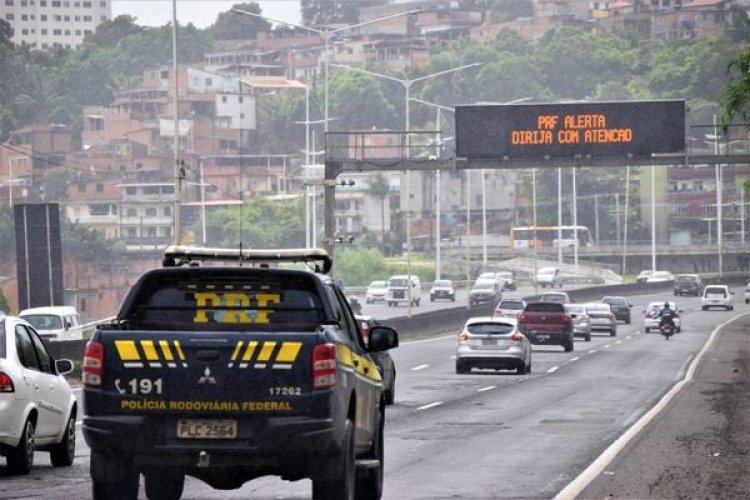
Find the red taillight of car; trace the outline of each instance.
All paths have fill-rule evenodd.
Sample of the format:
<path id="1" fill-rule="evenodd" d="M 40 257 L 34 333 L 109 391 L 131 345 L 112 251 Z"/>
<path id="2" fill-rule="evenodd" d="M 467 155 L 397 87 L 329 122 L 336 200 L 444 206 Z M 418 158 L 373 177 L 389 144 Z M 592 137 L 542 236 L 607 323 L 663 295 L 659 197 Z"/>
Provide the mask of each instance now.
<path id="1" fill-rule="evenodd" d="M 15 391 L 13 382 L 9 375 L 3 372 L 0 372 L 0 393 L 11 393 Z"/>
<path id="2" fill-rule="evenodd" d="M 567 314 L 563 314 L 562 316 L 562 320 L 564 323 L 571 324 L 572 322 L 571 316 Z"/>
<path id="3" fill-rule="evenodd" d="M 463 330 L 458 333 L 458 340 L 459 342 L 463 342 L 468 340 L 468 332 L 465 330 Z"/>
<path id="4" fill-rule="evenodd" d="M 336 345 L 328 343 L 326 344 L 319 344 L 314 347 L 312 359 L 312 383 L 313 389 L 323 389 L 332 387 L 336 385 L 337 371 Z"/>
<path id="5" fill-rule="evenodd" d="M 519 314 L 518 319 L 520 321 L 524 321 L 528 318 L 527 317 L 523 312 Z"/>
<path id="6" fill-rule="evenodd" d="M 94 341 L 90 341 L 85 345 L 84 356 L 82 366 L 82 381 L 84 385 L 93 386 L 102 386 L 102 379 L 104 359 L 104 346 L 100 342 Z"/>
<path id="7" fill-rule="evenodd" d="M 518 342 L 522 341 L 523 337 L 520 333 L 516 332 L 511 335 L 511 340 Z"/>

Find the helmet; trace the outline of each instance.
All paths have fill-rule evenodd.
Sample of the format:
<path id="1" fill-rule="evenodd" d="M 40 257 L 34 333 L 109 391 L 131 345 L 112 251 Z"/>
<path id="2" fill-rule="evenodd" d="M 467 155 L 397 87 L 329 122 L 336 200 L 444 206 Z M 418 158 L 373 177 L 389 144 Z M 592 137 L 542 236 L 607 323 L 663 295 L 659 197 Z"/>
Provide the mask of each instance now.
<path id="1" fill-rule="evenodd" d="M 670 304 L 669 301 L 665 301 L 664 306 L 665 309 L 669 309 L 670 308 Z"/>

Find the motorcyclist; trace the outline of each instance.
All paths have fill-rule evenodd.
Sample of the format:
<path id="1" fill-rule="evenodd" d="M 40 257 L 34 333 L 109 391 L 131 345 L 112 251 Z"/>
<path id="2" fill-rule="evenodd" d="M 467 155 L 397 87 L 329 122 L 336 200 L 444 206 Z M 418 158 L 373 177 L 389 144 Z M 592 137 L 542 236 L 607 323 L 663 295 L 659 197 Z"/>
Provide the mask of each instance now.
<path id="1" fill-rule="evenodd" d="M 353 313 L 359 315 L 363 314 L 362 313 L 362 306 L 356 296 L 351 296 L 349 299 L 350 305 Z"/>
<path id="2" fill-rule="evenodd" d="M 674 330 L 675 326 L 674 319 L 675 312 L 670 307 L 669 301 L 665 301 L 664 305 L 659 314 L 660 321 L 659 326 L 660 330 L 665 324 L 669 324 Z"/>

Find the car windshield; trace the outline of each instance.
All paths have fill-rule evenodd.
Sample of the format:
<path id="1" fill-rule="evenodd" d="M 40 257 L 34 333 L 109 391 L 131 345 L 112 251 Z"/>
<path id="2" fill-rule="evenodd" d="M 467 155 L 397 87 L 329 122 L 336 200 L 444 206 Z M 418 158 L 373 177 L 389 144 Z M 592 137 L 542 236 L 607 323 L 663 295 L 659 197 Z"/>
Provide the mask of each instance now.
<path id="1" fill-rule="evenodd" d="M 369 288 L 376 289 L 386 288 L 386 282 L 384 281 L 373 281 L 369 286 Z"/>
<path id="2" fill-rule="evenodd" d="M 452 282 L 449 280 L 439 280 L 435 281 L 433 286 L 438 287 L 450 287 L 452 286 Z"/>
<path id="3" fill-rule="evenodd" d="M 616 306 L 625 306 L 627 305 L 627 301 L 623 298 L 605 298 L 601 301 L 604 303 Z"/>
<path id="4" fill-rule="evenodd" d="M 694 282 L 698 279 L 697 278 L 696 276 L 685 275 L 681 275 L 677 277 L 677 281 L 680 282 L 686 282 L 691 283 L 689 282 Z"/>
<path id="5" fill-rule="evenodd" d="M 483 282 L 475 283 L 474 290 L 490 290 L 494 289 L 495 285 L 493 282 L 487 281 Z"/>
<path id="6" fill-rule="evenodd" d="M 577 314 L 585 314 L 586 312 L 586 307 L 582 305 L 575 305 L 571 304 L 566 306 L 566 310 L 570 313 Z"/>
<path id="7" fill-rule="evenodd" d="M 403 278 L 394 278 L 396 279 L 391 279 L 389 282 L 389 286 L 394 287 L 406 287 L 407 285 L 407 280 Z"/>
<path id="8" fill-rule="evenodd" d="M 510 272 L 498 272 L 497 274 L 500 278 L 507 279 L 511 279 L 513 278 L 513 274 Z"/>
<path id="9" fill-rule="evenodd" d="M 478 279 L 480 280 L 485 279 L 492 280 L 490 279 L 495 279 L 495 274 L 490 272 L 486 272 L 488 273 L 483 273 L 479 275 Z"/>
<path id="10" fill-rule="evenodd" d="M 720 287 L 707 287 L 704 293 L 706 296 L 711 295 L 716 296 L 720 296 L 725 297 L 726 295 L 726 291 L 724 288 Z"/>
<path id="11" fill-rule="evenodd" d="M 563 305 L 559 303 L 549 302 L 536 302 L 538 303 L 527 304 L 524 310 L 530 312 L 565 312 Z"/>
<path id="12" fill-rule="evenodd" d="M 62 319 L 59 315 L 39 314 L 31 314 L 29 315 L 24 315 L 23 319 L 29 322 L 35 329 L 44 331 L 45 330 L 57 330 L 63 328 Z"/>
<path id="13" fill-rule="evenodd" d="M 483 335 L 498 335 L 510 333 L 514 330 L 514 325 L 506 323 L 486 322 L 488 323 L 474 323 L 467 325 L 466 329 L 472 334 Z"/>
<path id="14" fill-rule="evenodd" d="M 520 310 L 523 309 L 523 302 L 519 301 L 501 301 L 497 307 L 500 309 L 516 310 Z"/>

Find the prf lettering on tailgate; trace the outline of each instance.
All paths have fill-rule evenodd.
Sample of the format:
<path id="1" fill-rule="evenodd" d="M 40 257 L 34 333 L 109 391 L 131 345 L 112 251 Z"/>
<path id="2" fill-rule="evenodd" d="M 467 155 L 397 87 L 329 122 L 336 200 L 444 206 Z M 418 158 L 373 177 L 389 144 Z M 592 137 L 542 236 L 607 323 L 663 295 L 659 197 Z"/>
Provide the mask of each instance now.
<path id="1" fill-rule="evenodd" d="M 269 317 L 274 311 L 264 309 L 271 303 L 280 304 L 280 294 L 261 293 L 249 295 L 241 292 L 229 292 L 225 293 L 209 292 L 195 292 L 196 312 L 193 323 L 209 323 L 209 313 L 213 313 L 213 322 L 230 324 L 269 323 Z"/>

